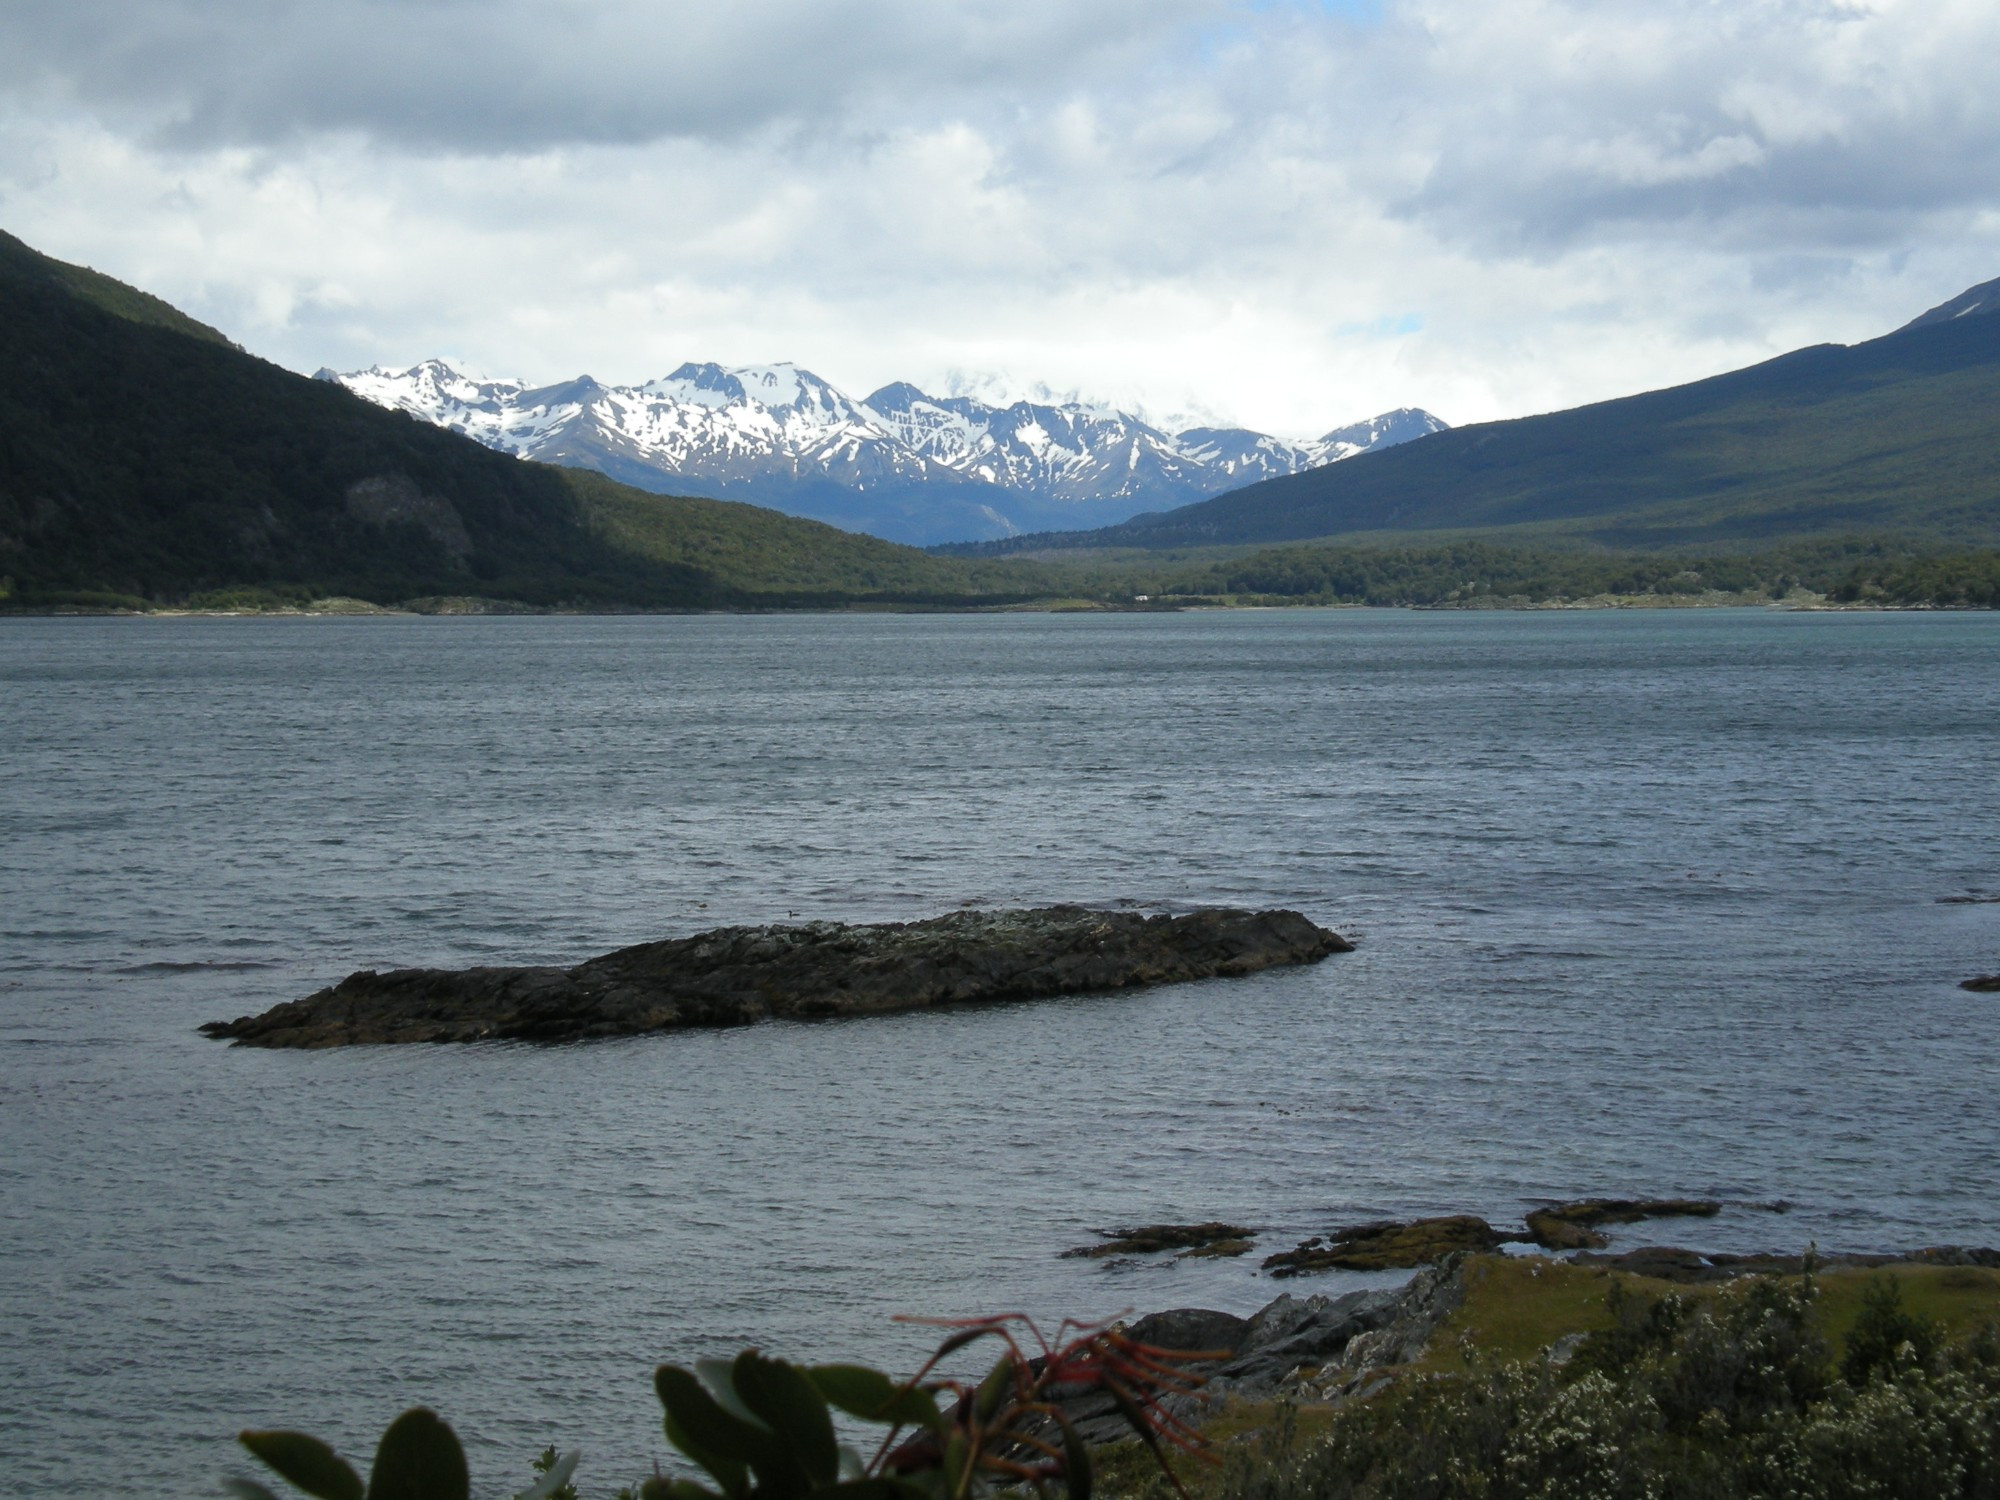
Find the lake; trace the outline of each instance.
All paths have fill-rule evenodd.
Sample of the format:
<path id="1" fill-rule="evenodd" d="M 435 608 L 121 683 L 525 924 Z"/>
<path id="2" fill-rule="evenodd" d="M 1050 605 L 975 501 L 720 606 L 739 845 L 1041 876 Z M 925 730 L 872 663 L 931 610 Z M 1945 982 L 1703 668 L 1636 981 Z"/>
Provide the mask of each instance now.
<path id="1" fill-rule="evenodd" d="M 1357 1219 L 1467 1210 L 1514 1224 L 1537 1197 L 1713 1195 L 1728 1205 L 1711 1223 L 1635 1227 L 1620 1242 L 1785 1250 L 2000 1243 L 1999 1001 L 1955 986 L 2000 966 L 2000 905 L 1950 899 L 2000 894 L 2000 616 L 1696 611 L 1483 614 L 1303 610 L 1103 615 L 0 620 L 0 1192 L 0 1446 L 25 1491 L 213 1493 L 243 1425 L 304 1426 L 358 1458 L 404 1405 L 433 1404 L 466 1440 L 478 1493 L 511 1494 L 544 1443 L 584 1448 L 583 1493 L 604 1495 L 664 1458 L 651 1367 L 740 1347 L 909 1367 L 929 1340 L 894 1314 L 1102 1315 L 1194 1304 L 1247 1312 L 1283 1290 L 1347 1290 L 1365 1277 L 1272 1283 L 1258 1255 Z M 730 922 L 915 919 L 960 905 L 1292 906 L 1354 939 L 1356 953 L 1250 978 L 1012 1006 L 538 1048 L 515 1045 L 272 1053 L 215 1045 L 193 1027 L 301 995 L 362 966 L 560 961 Z M 1241 1261 L 1111 1265 L 1059 1257 L 1114 1224 L 1219 1218 L 1258 1227 L 1260 1253 Z"/>

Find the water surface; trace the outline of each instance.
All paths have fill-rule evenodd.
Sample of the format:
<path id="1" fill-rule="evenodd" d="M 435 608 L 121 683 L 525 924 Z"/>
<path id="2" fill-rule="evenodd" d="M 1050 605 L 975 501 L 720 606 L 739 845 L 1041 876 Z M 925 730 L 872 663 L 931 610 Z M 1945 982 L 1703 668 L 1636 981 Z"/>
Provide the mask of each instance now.
<path id="1" fill-rule="evenodd" d="M 1954 986 L 2000 966 L 2000 907 L 1939 900 L 2000 891 L 2000 617 L 1696 612 L 1480 615 L 1291 611 L 1190 615 L 0 621 L 0 1313 L 0 1444 L 25 1490 L 211 1493 L 239 1425 L 306 1425 L 358 1454 L 402 1405 L 433 1403 L 465 1436 L 482 1493 L 511 1493 L 544 1442 L 586 1447 L 585 1493 L 606 1493 L 662 1457 L 650 1367 L 756 1342 L 777 1353 L 908 1364 L 925 1340 L 890 1316 L 1021 1308 L 1051 1317 L 1195 1303 L 1247 1311 L 1281 1290 L 1247 1262 L 1109 1267 L 1057 1254 L 1120 1221 L 1227 1218 L 1259 1227 L 1267 1249 L 1357 1218 L 1464 1210 L 1515 1221 L 1531 1199 L 1607 1192 L 1722 1196 L 1729 1211 L 1684 1236 L 1721 1249 L 2000 1243 L 1994 1001 Z M 1060 901 L 1294 906 L 1356 939 L 1360 951 L 1303 971 L 1034 1005 L 539 1048 L 506 1045 L 279 1054 L 213 1045 L 192 1027 L 299 995 L 360 966 L 559 961 L 731 921 L 909 919 L 956 907 Z"/>

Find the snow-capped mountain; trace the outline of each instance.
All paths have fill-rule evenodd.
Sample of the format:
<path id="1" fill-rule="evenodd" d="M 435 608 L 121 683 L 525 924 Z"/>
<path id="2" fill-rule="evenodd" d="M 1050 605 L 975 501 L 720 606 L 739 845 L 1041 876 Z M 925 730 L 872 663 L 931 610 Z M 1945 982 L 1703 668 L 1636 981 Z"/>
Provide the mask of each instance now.
<path id="1" fill-rule="evenodd" d="M 1073 402 L 990 405 L 968 397 L 934 397 L 906 383 L 891 384 L 858 402 L 811 373 L 786 364 L 732 368 L 690 363 L 644 386 L 606 387 L 587 377 L 533 389 L 518 381 L 477 381 L 434 359 L 406 369 L 318 373 L 376 404 L 412 414 L 518 456 L 598 470 L 648 490 L 743 499 L 896 540 L 920 544 L 1105 525 L 1442 430 L 1446 423 L 1409 407 L 1298 444 L 1243 429 L 1196 428 L 1168 434 L 1125 412 Z"/>

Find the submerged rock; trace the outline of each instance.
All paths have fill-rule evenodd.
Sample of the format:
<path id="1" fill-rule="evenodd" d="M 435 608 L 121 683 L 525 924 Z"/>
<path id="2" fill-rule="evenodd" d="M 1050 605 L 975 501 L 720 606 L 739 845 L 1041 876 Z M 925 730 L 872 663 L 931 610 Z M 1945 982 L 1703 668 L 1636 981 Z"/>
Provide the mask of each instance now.
<path id="1" fill-rule="evenodd" d="M 1719 1213 L 1721 1204 L 1713 1200 L 1663 1199 L 1623 1200 L 1602 1198 L 1581 1200 L 1531 1211 L 1526 1216 L 1526 1226 L 1534 1243 L 1552 1250 L 1601 1249 L 1610 1243 L 1609 1238 L 1596 1230 L 1596 1225 L 1633 1223 L 1652 1218 L 1677 1217 L 1713 1217 Z"/>
<path id="2" fill-rule="evenodd" d="M 1383 1221 L 1344 1228 L 1301 1242 L 1294 1250 L 1268 1256 L 1262 1265 L 1278 1278 L 1324 1270 L 1372 1270 L 1406 1268 L 1434 1263 L 1456 1251 L 1489 1251 L 1519 1238 L 1496 1231 L 1488 1221 L 1473 1215 L 1456 1215 L 1407 1221 Z"/>
<path id="3" fill-rule="evenodd" d="M 1254 1231 L 1245 1227 L 1214 1221 L 1190 1225 L 1161 1224 L 1099 1231 L 1104 1237 L 1101 1243 L 1073 1248 L 1062 1253 L 1065 1258 L 1099 1258 L 1129 1254 L 1150 1254 L 1175 1248 L 1187 1255 L 1223 1256 L 1241 1254 L 1249 1249 Z"/>
<path id="4" fill-rule="evenodd" d="M 1168 917 L 1059 906 L 1003 912 L 960 911 L 926 921 L 869 925 L 816 922 L 793 926 L 735 927 L 622 949 L 574 967 L 494 967 L 357 972 L 332 987 L 257 1015 L 207 1023 L 202 1032 L 247 1046 L 310 1048 L 372 1043 L 451 1042 L 499 1039 L 562 1041 L 697 1027 L 735 1026 L 771 1018 L 801 1019 L 875 1014 L 947 1004 L 1006 1001 L 1252 973 L 1268 967 L 1315 961 L 1353 946 L 1294 911 L 1214 909 Z"/>
<path id="5" fill-rule="evenodd" d="M 1975 992 L 2000 992 L 2000 974 L 1991 974 L 1972 978 L 1961 982 L 1960 988 Z"/>

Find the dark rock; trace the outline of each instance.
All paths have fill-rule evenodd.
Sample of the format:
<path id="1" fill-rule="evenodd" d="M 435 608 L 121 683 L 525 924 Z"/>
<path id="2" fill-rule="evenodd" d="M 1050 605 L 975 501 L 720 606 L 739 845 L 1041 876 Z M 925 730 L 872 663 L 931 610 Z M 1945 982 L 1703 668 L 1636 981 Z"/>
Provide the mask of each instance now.
<path id="1" fill-rule="evenodd" d="M 1217 1221 L 1191 1225 L 1164 1224 L 1099 1231 L 1105 1238 L 1102 1243 L 1078 1247 L 1062 1252 L 1065 1258 L 1100 1258 L 1124 1254 L 1150 1254 L 1177 1248 L 1189 1254 L 1241 1254 L 1250 1247 L 1251 1230 Z"/>
<path id="2" fill-rule="evenodd" d="M 1121 1330 L 1135 1342 L 1182 1356 L 1207 1355 L 1209 1359 L 1176 1359 L 1171 1363 L 1198 1381 L 1220 1360 L 1228 1359 L 1242 1343 L 1251 1323 L 1228 1313 L 1205 1309 L 1178 1309 L 1145 1316 Z M 1044 1393 L 1060 1410 L 1072 1429 L 1087 1443 L 1098 1444 L 1120 1441 L 1136 1436 L 1114 1394 L 1095 1382 L 1052 1386 Z M 1161 1397 L 1161 1406 L 1179 1420 L 1198 1418 L 1204 1403 L 1202 1395 L 1176 1392 Z"/>
<path id="3" fill-rule="evenodd" d="M 1682 1283 L 1713 1281 L 1756 1275 L 1798 1276 L 1807 1268 L 1808 1256 L 1788 1252 L 1702 1253 L 1678 1247 L 1646 1247 L 1616 1254 L 1580 1253 L 1571 1257 L 1572 1262 Z M 1838 1252 L 1813 1255 L 1810 1262 L 1820 1269 L 1871 1269 L 1910 1263 L 1955 1267 L 2000 1269 L 2000 1251 L 1976 1247 L 1945 1246 L 1905 1252 Z"/>
<path id="4" fill-rule="evenodd" d="M 2000 1250 L 1983 1247 L 1943 1246 L 1923 1249 L 1902 1258 L 1912 1261 L 1944 1266 L 2000 1269 Z"/>
<path id="5" fill-rule="evenodd" d="M 1148 1315 L 1129 1325 L 1124 1331 L 1134 1341 L 1151 1347 L 1183 1353 L 1218 1352 L 1225 1357 L 1236 1352 L 1244 1342 L 1252 1326 L 1249 1320 L 1227 1313 L 1204 1309 L 1178 1309 Z"/>
<path id="6" fill-rule="evenodd" d="M 1961 982 L 1960 988 L 1970 991 L 1986 993 L 2000 992 L 2000 973 L 1975 977 Z"/>
<path id="7" fill-rule="evenodd" d="M 1747 1264 L 1749 1257 L 1742 1258 L 1745 1264 L 1728 1267 L 1718 1265 L 1699 1253 L 1680 1247 L 1641 1247 L 1616 1254 L 1580 1253 L 1571 1258 L 1575 1263 L 1600 1266 L 1634 1275 L 1682 1283 L 1722 1280 L 1734 1275 L 1764 1269 Z"/>
<path id="8" fill-rule="evenodd" d="M 734 1026 L 766 1019 L 865 1015 L 959 1003 L 1006 1001 L 1251 973 L 1275 965 L 1313 962 L 1352 945 L 1295 912 L 1215 909 L 1168 917 L 1061 906 L 1008 912 L 964 911 L 909 924 L 853 925 L 820 921 L 796 926 L 738 927 L 626 948 L 571 968 L 539 967 L 363 971 L 302 1000 L 281 1004 L 258 1016 L 203 1025 L 203 1033 L 247 1045 L 310 1048 L 369 1043 L 445 1042 L 496 1039 L 563 1041 L 695 1027 Z"/>
<path id="9" fill-rule="evenodd" d="M 1785 1252 L 1764 1252 L 1734 1253 L 1710 1252 L 1705 1257 L 1709 1266 L 1728 1276 L 1751 1275 L 1799 1275 L 1806 1268 L 1804 1255 Z M 1823 1257 L 1817 1263 L 1823 1265 L 1860 1263 L 1860 1257 Z"/>
<path id="10" fill-rule="evenodd" d="M 1281 1296 L 1254 1315 L 1235 1357 L 1216 1368 L 1206 1389 L 1211 1393 L 1263 1397 L 1308 1376 L 1319 1377 L 1331 1369 L 1346 1380 L 1358 1372 L 1409 1363 L 1422 1353 L 1436 1327 L 1464 1301 L 1463 1255 L 1452 1255 L 1439 1265 L 1422 1271 L 1401 1289 L 1355 1291 L 1337 1298 Z"/>
<path id="11" fill-rule="evenodd" d="M 1526 1216 L 1527 1229 L 1533 1242 L 1545 1248 L 1560 1251 L 1604 1248 L 1610 1243 L 1609 1237 L 1585 1225 L 1572 1222 L 1547 1211 L 1533 1211 Z"/>
<path id="12" fill-rule="evenodd" d="M 1190 1375 L 1206 1382 L 1198 1393 L 1168 1395 L 1160 1404 L 1175 1419 L 1198 1424 L 1220 1396 L 1235 1395 L 1257 1398 L 1272 1395 L 1305 1370 L 1314 1373 L 1338 1361 L 1357 1338 L 1393 1325 L 1409 1294 L 1405 1291 L 1360 1291 L 1335 1299 L 1317 1296 L 1301 1301 L 1282 1295 L 1248 1321 L 1208 1310 L 1183 1309 L 1141 1318 L 1124 1331 L 1136 1341 L 1182 1352 L 1224 1351 L 1221 1360 L 1188 1362 L 1184 1367 Z M 1099 1387 L 1050 1392 L 1072 1428 L 1088 1444 L 1121 1441 L 1133 1435 L 1113 1396 Z"/>
<path id="13" fill-rule="evenodd" d="M 1254 1240 L 1247 1237 L 1236 1237 L 1223 1239 L 1201 1246 L 1183 1251 L 1176 1259 L 1202 1258 L 1222 1258 L 1239 1256 L 1248 1253 L 1254 1246 Z"/>
<path id="14" fill-rule="evenodd" d="M 1596 1230 L 1596 1225 L 1630 1223 L 1652 1218 L 1669 1217 L 1713 1217 L 1720 1211 L 1720 1203 L 1710 1200 L 1662 1199 L 1631 1200 L 1587 1199 L 1529 1211 L 1525 1219 L 1532 1242 L 1552 1250 L 1600 1249 L 1610 1244 L 1609 1238 Z"/>
<path id="15" fill-rule="evenodd" d="M 1413 1267 L 1433 1263 L 1457 1251 L 1489 1251 L 1518 1237 L 1501 1234 L 1483 1219 L 1468 1214 L 1406 1221 L 1383 1221 L 1344 1228 L 1300 1243 L 1294 1250 L 1268 1256 L 1262 1266 L 1280 1278 L 1330 1269 L 1371 1270 Z"/>

